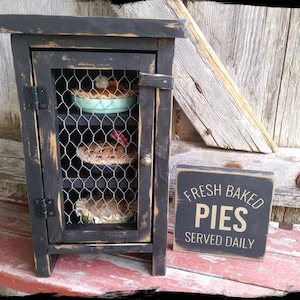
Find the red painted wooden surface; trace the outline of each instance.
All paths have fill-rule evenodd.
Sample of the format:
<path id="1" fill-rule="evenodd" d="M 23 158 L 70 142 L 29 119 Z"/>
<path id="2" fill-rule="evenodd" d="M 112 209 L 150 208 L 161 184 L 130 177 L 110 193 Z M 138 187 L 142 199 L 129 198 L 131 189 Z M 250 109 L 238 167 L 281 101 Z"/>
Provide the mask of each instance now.
<path id="1" fill-rule="evenodd" d="M 56 293 L 60 295 L 79 296 L 100 296 L 113 292 L 132 293 L 138 290 L 149 289 L 155 289 L 162 291 L 219 294 L 230 296 L 247 297 L 256 297 L 268 295 L 280 295 L 286 292 L 295 291 L 300 291 L 300 231 L 288 231 L 270 226 L 265 257 L 263 261 L 257 261 L 192 253 L 176 252 L 172 250 L 173 217 L 171 212 L 169 227 L 169 243 L 167 253 L 167 272 L 165 277 L 155 277 L 150 275 L 150 264 L 146 256 L 95 254 L 69 255 L 60 255 L 50 278 L 37 278 L 35 275 L 30 225 L 29 221 L 28 206 L 0 201 L 0 285 L 32 294 L 41 293 Z"/>

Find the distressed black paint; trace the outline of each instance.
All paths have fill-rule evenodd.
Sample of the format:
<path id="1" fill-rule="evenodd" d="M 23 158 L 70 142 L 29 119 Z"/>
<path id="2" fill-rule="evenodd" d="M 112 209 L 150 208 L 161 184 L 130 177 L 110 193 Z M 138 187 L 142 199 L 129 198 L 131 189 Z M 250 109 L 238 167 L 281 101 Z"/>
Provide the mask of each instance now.
<path id="1" fill-rule="evenodd" d="M 177 173 L 176 215 L 174 249 L 181 251 L 189 251 L 245 257 L 256 259 L 261 259 L 264 255 L 268 230 L 270 209 L 273 193 L 273 174 L 269 172 L 251 171 L 237 169 L 211 168 L 187 166 L 178 166 Z"/>
<path id="2" fill-rule="evenodd" d="M 13 15 L 1 15 L 0 20 L 0 32 L 12 33 L 12 46 L 23 126 L 22 129 L 35 258 L 37 275 L 43 277 L 51 275 L 52 269 L 58 254 L 63 253 L 70 254 L 102 251 L 108 253 L 127 252 L 152 254 L 152 275 L 165 275 L 165 260 L 167 240 L 168 184 L 169 137 L 172 96 L 171 88 L 173 84 L 172 67 L 174 52 L 174 37 L 186 37 L 186 22 L 181 20 L 154 20 L 82 17 Z M 80 172 L 71 173 L 65 168 L 62 156 L 66 156 L 73 146 L 86 139 L 84 127 L 94 134 L 90 139 L 96 139 L 97 127 L 107 131 L 112 124 L 112 117 L 79 113 L 70 102 L 70 93 L 59 94 L 56 85 L 58 70 L 62 70 L 66 74 L 81 74 L 86 70 L 91 74 L 96 70 L 123 70 L 127 72 L 141 72 L 137 108 L 130 113 L 125 113 L 114 119 L 113 129 L 125 127 L 128 132 L 138 119 L 138 160 L 148 155 L 150 164 L 136 163 L 137 173 L 138 206 L 137 219 L 133 224 L 77 224 L 75 214 L 66 214 L 68 201 L 73 201 L 72 205 L 76 204 L 78 190 L 87 190 L 100 189 L 105 176 L 98 178 L 82 173 L 83 167 L 77 164 L 73 156 L 67 157 L 68 163 L 72 168 L 78 167 Z M 45 218 L 35 215 L 35 203 L 52 199 L 55 206 L 50 216 L 45 210 Z M 33 97 L 31 91 L 39 91 L 39 87 L 44 88 L 47 107 L 41 107 L 39 97 Z M 116 184 L 122 189 L 124 185 L 136 183 L 116 182 L 116 175 L 111 184 Z M 71 140 L 70 146 L 64 146 L 65 139 Z M 71 199 L 65 201 L 66 192 Z M 67 216 L 73 221 L 69 223 Z"/>

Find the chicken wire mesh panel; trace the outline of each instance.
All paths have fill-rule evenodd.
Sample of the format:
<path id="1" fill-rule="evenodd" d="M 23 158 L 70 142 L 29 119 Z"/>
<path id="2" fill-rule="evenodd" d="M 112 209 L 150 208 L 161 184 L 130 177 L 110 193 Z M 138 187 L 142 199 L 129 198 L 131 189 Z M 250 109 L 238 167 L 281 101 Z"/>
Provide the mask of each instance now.
<path id="1" fill-rule="evenodd" d="M 54 71 L 57 100 L 58 133 L 64 202 L 64 217 L 66 225 L 91 223 L 96 224 L 107 224 L 136 223 L 138 191 L 138 166 L 137 162 L 138 150 L 138 71 L 118 70 L 103 70 L 59 69 Z"/>

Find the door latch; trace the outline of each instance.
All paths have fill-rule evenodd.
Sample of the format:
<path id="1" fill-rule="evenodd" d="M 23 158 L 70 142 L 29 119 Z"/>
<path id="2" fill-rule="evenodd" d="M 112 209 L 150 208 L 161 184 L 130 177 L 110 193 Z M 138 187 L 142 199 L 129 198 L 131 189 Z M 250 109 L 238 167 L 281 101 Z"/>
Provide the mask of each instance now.
<path id="1" fill-rule="evenodd" d="M 146 73 L 140 72 L 139 75 L 139 85 L 144 86 L 152 87 L 162 89 L 172 89 L 174 85 L 174 77 L 170 75 L 161 74 L 153 73 Z"/>

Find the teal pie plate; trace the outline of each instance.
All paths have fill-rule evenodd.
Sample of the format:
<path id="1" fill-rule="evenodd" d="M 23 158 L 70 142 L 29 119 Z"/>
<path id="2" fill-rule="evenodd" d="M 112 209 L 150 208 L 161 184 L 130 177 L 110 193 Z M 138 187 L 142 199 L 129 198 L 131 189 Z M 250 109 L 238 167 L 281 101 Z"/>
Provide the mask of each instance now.
<path id="1" fill-rule="evenodd" d="M 72 100 L 78 109 L 81 109 L 83 112 L 99 114 L 108 114 L 124 112 L 128 111 L 136 102 L 136 96 L 132 96 L 124 98 L 104 99 L 96 99 L 82 98 L 72 95 Z"/>

